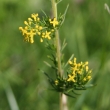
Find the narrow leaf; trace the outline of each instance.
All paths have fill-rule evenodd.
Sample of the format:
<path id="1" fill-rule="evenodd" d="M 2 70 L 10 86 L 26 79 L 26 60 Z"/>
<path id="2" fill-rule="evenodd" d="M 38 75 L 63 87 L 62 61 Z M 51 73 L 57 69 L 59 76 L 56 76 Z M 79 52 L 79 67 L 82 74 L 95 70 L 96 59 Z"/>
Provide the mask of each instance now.
<path id="1" fill-rule="evenodd" d="M 74 56 L 74 55 L 73 53 L 67 62 L 64 67 L 66 67 L 68 65 L 68 61 L 72 60 Z"/>

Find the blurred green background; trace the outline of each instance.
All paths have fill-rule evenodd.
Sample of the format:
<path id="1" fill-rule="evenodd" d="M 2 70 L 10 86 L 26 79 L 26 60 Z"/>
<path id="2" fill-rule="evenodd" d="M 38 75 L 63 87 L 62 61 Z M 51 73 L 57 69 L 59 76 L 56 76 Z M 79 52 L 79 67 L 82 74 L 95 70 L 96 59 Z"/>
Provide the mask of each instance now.
<path id="1" fill-rule="evenodd" d="M 27 19 L 32 13 L 39 13 L 40 17 L 44 14 L 40 11 L 43 10 L 49 15 L 51 15 L 51 5 L 50 0 L 0 0 L 0 110 L 59 110 L 59 94 L 55 92 L 48 90 L 48 88 L 51 88 L 44 74 L 38 71 L 38 68 L 42 68 L 44 70 L 50 72 L 43 62 L 44 60 L 48 60 L 47 57 L 48 51 L 44 47 L 44 45 L 39 42 L 39 38 L 35 36 L 35 44 L 30 44 L 23 41 L 23 35 L 19 32 L 18 27 L 23 25 L 23 21 Z M 110 0 L 64 0 L 58 5 L 59 13 L 63 13 L 68 3 L 69 4 L 69 8 L 66 16 L 66 20 L 60 30 L 61 43 L 65 37 L 68 44 L 64 52 L 65 54 L 65 61 L 74 53 L 75 57 L 77 57 L 78 61 L 89 61 L 90 67 L 93 71 L 93 77 L 91 83 L 98 85 L 86 91 L 82 91 L 80 96 L 77 97 L 77 99 L 68 98 L 68 102 L 69 110 L 110 110 L 110 86 L 109 88 L 110 80 L 110 14 L 104 8 L 104 4 L 107 3 L 110 7 Z M 12 100 L 16 100 L 16 104 L 15 102 Z M 52 70 L 50 74 L 52 75 Z"/>

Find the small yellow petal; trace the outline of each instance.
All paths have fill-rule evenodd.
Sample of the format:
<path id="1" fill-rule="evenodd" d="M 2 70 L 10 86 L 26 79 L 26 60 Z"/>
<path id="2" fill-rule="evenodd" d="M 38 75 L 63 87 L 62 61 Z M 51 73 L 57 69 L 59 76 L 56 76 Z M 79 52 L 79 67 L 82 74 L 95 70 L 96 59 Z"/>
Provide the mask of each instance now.
<path id="1" fill-rule="evenodd" d="M 19 30 L 23 30 L 23 28 L 21 27 L 19 27 Z"/>
<path id="2" fill-rule="evenodd" d="M 88 62 L 85 62 L 85 65 L 88 65 Z"/>
<path id="3" fill-rule="evenodd" d="M 88 72 L 89 68 L 90 67 L 86 66 L 86 72 Z"/>
<path id="4" fill-rule="evenodd" d="M 28 22 L 26 21 L 23 22 L 25 23 L 23 24 L 28 25 Z"/>
<path id="5" fill-rule="evenodd" d="M 87 79 L 90 80 L 91 78 L 91 76 L 88 76 Z"/>
<path id="6" fill-rule="evenodd" d="M 39 30 L 42 30 L 42 26 L 39 26 Z"/>
<path id="7" fill-rule="evenodd" d="M 41 37 L 40 42 L 43 42 L 43 39 Z"/>
<path id="8" fill-rule="evenodd" d="M 72 62 L 72 61 L 68 61 L 68 62 L 71 66 Z"/>

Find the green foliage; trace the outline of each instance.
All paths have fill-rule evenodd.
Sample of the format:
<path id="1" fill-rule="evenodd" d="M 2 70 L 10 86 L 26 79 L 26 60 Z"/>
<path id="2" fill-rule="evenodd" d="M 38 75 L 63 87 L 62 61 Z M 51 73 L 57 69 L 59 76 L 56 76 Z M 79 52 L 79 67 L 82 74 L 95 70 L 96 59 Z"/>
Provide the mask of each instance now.
<path id="1" fill-rule="evenodd" d="M 24 43 L 21 34 L 18 30 L 18 28 L 22 23 L 32 13 L 40 12 L 40 17 L 42 14 L 41 9 L 46 10 L 44 11 L 50 15 L 50 5 L 47 1 L 43 0 L 31 0 L 27 1 L 25 0 L 21 1 L 7 0 L 1 0 L 0 3 L 0 39 L 0 82 L 0 99 L 2 99 L 0 105 L 0 110 L 9 110 L 10 108 L 3 85 L 8 81 L 12 89 L 20 110 L 33 110 L 37 109 L 42 110 L 54 110 L 58 109 L 58 96 L 56 92 L 51 92 L 48 88 L 52 88 L 48 84 L 43 74 L 39 72 L 37 68 L 42 67 L 43 70 L 47 71 L 47 73 L 51 73 L 51 76 L 53 76 L 53 70 L 47 69 L 43 63 L 42 64 L 43 60 L 47 58 L 47 50 L 44 50 L 43 46 L 39 43 L 33 44 Z M 84 91 L 82 92 L 78 92 L 82 94 L 76 99 L 68 98 L 68 104 L 71 110 L 75 109 L 76 110 L 108 110 L 109 106 L 110 98 L 109 100 L 110 90 L 109 86 L 110 80 L 110 67 L 109 69 L 110 63 L 110 21 L 110 15 L 104 8 L 105 1 L 110 7 L 110 0 L 101 1 L 91 0 L 93 1 L 81 0 L 84 2 L 74 2 L 78 0 L 64 0 L 61 3 L 60 1 L 59 12 L 63 13 L 68 3 L 69 5 L 68 12 L 67 12 L 65 21 L 63 25 L 60 29 L 61 42 L 62 44 L 65 37 L 68 43 L 64 52 L 66 52 L 65 56 L 66 62 L 72 53 L 74 53 L 80 61 L 85 61 L 89 60 L 90 68 L 94 69 L 93 70 L 93 78 L 90 83 L 98 84 L 91 90 Z M 39 40 L 36 36 L 35 41 Z M 2 77 L 5 77 L 6 80 L 3 80 Z"/>

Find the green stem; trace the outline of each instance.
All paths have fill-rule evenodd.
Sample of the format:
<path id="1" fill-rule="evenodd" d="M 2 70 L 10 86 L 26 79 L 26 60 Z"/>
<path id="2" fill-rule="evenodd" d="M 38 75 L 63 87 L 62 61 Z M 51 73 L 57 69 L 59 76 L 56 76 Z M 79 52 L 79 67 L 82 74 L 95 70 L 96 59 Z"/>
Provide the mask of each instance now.
<path id="1" fill-rule="evenodd" d="M 59 33 L 57 29 L 55 33 L 55 37 L 56 39 L 55 39 L 55 44 L 57 49 L 56 56 L 57 56 L 57 61 L 58 61 L 58 74 L 59 76 L 62 77 L 63 74 L 62 66 L 61 66 L 61 51 L 60 51 L 60 39 L 59 39 Z M 66 96 L 64 94 L 61 93 L 60 95 L 60 110 L 69 110 L 67 109 L 67 102 L 66 101 L 68 101 L 66 100 Z M 53 12 L 53 17 L 55 17 L 57 19 L 57 3 L 55 2 L 55 0 L 51 0 L 51 3 L 52 3 L 52 9 L 53 11 L 52 12 Z M 66 101 L 65 101 L 66 100 Z M 66 102 L 66 103 L 65 103 Z M 65 109 L 66 108 L 66 109 Z"/>
<path id="2" fill-rule="evenodd" d="M 58 73 L 62 78 L 62 71 L 61 62 L 61 58 L 60 47 L 59 34 L 58 30 L 56 30 L 55 33 L 55 38 L 56 36 L 55 42 L 57 50 L 57 54 L 56 52 L 57 55 L 58 65 Z M 53 15 L 57 20 L 57 2 L 56 4 L 55 0 L 51 0 L 53 13 Z"/>
<path id="3" fill-rule="evenodd" d="M 57 19 L 57 2 L 56 4 L 55 0 L 51 0 L 52 8 L 52 12 L 53 16 Z"/>

